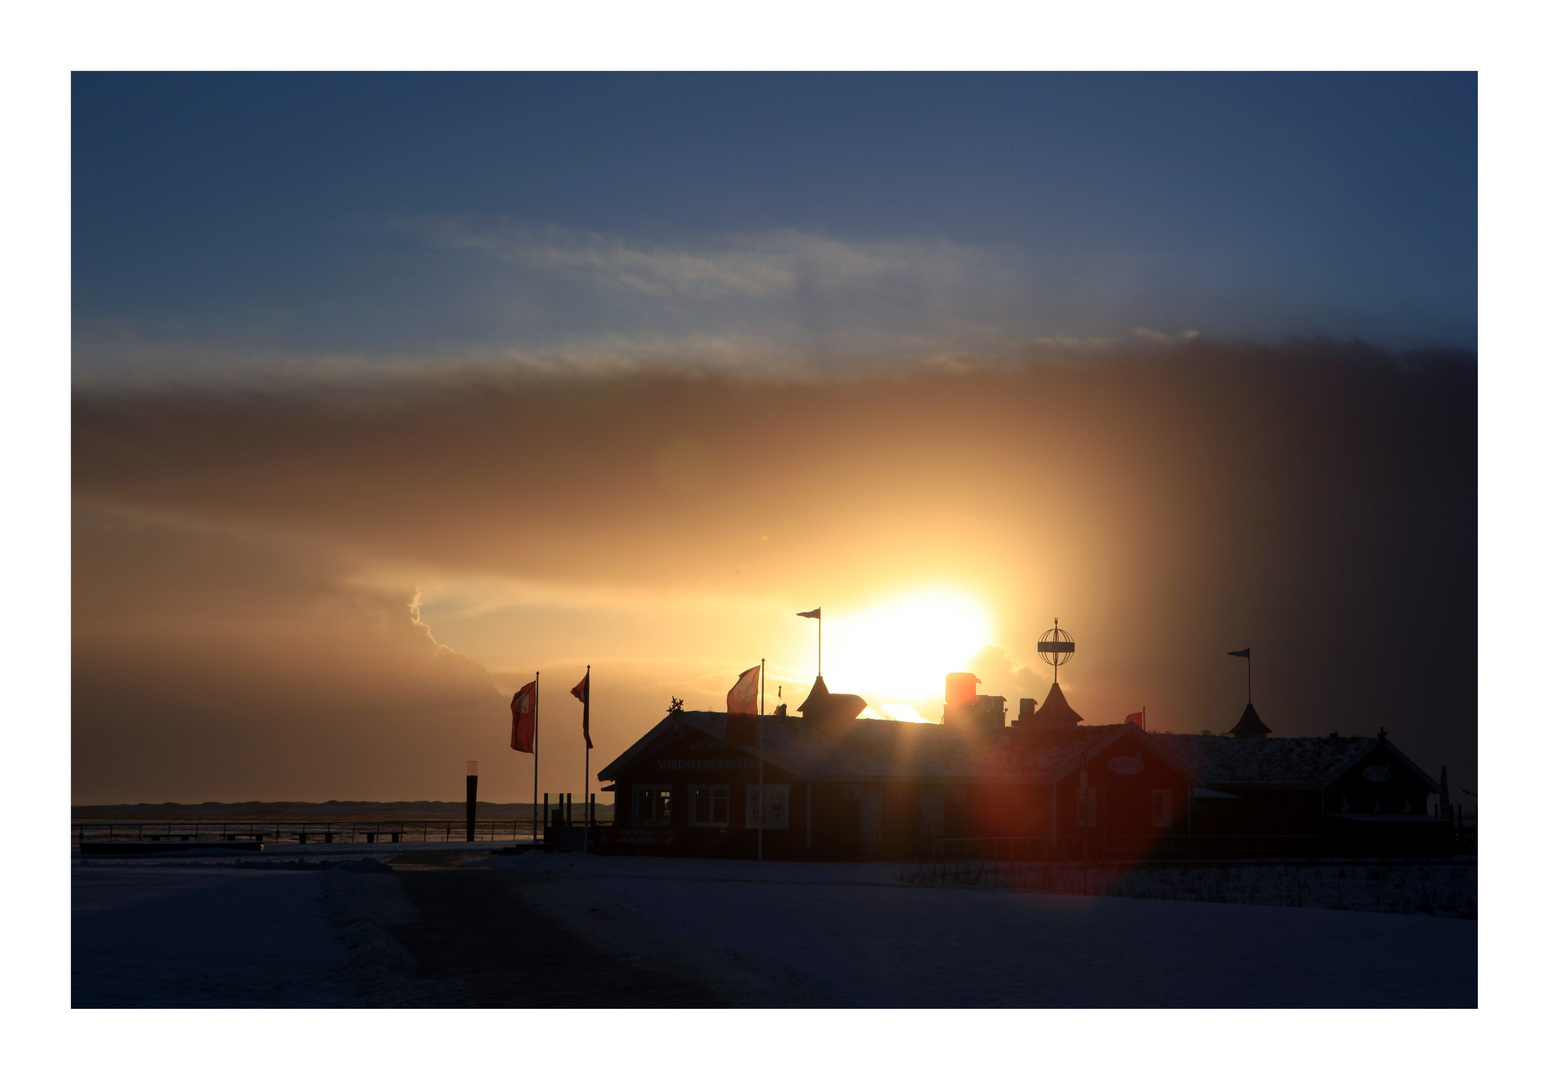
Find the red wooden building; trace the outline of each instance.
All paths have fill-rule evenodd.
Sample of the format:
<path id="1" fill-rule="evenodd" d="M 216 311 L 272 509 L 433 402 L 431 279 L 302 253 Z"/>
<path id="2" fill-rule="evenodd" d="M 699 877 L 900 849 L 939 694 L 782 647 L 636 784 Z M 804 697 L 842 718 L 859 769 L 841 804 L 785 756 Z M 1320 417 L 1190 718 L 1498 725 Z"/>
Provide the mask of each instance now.
<path id="1" fill-rule="evenodd" d="M 763 856 L 776 859 L 902 857 L 928 853 L 933 839 L 1015 837 L 1037 858 L 1138 858 L 1152 855 L 1352 854 L 1436 849 L 1445 825 L 1427 814 L 1427 799 L 1441 788 L 1385 738 L 1270 739 L 1147 733 L 1134 724 L 1086 725 L 1054 687 L 1044 708 L 1019 725 L 905 723 L 844 715 L 763 717 L 762 786 L 759 749 L 728 744 L 726 713 L 687 711 L 671 713 L 598 774 L 615 796 L 615 827 L 599 830 L 601 851 L 751 858 L 758 849 L 761 806 Z"/>

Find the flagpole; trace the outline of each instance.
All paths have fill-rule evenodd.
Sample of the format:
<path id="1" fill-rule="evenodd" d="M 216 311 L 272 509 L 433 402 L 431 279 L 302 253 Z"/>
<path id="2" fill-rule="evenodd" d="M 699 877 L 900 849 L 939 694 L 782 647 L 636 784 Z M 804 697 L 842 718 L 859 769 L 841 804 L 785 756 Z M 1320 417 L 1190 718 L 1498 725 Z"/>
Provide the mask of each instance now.
<path id="1" fill-rule="evenodd" d="M 759 813 L 758 840 L 758 860 L 762 860 L 762 833 L 767 812 L 766 799 L 767 795 L 764 784 L 764 763 L 762 729 L 763 709 L 763 687 L 765 659 L 761 657 L 760 670 L 760 711 L 758 723 L 759 765 L 759 797 L 758 801 Z"/>
<path id="2" fill-rule="evenodd" d="M 584 779 L 583 842 L 583 853 L 589 854 L 589 832 L 590 818 L 589 783 L 590 778 L 589 765 L 590 742 L 589 735 L 589 705 L 591 693 L 590 676 L 590 665 L 588 665 L 586 680 L 586 699 L 583 705 L 583 730 L 587 735 L 587 744 L 584 755 Z"/>
<path id="3" fill-rule="evenodd" d="M 534 760 L 532 816 L 533 820 L 533 844 L 537 845 L 539 836 L 538 827 L 538 805 L 537 801 L 539 780 L 538 771 L 538 721 L 539 687 L 540 672 L 535 671 L 533 713 L 533 756 Z"/>

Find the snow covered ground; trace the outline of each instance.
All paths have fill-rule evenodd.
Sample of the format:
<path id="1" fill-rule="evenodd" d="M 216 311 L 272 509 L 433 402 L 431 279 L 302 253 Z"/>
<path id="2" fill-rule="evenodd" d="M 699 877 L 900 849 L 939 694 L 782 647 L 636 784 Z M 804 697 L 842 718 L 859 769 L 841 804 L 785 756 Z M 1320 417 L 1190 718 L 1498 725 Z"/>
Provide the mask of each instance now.
<path id="1" fill-rule="evenodd" d="M 592 858 L 534 854 L 510 861 L 516 873 L 562 876 L 569 910 L 635 914 L 662 940 L 737 971 L 745 986 L 763 985 L 784 1003 L 817 1006 L 1332 1007 L 1477 1006 L 1477 924 L 1471 921 L 1345 911 L 917 886 L 898 882 L 901 867 L 884 864 L 745 863 L 645 858 Z"/>
<path id="2" fill-rule="evenodd" d="M 747 1005 L 968 1007 L 1256 1006 L 1475 1006 L 1478 998 L 1476 921 L 1288 907 L 1063 895 L 903 884 L 900 865 L 767 863 L 532 853 L 517 857 L 470 855 L 466 863 L 500 875 L 598 949 L 647 967 L 661 965 L 711 986 L 729 1003 Z M 75 1005 L 270 1006 L 455 1005 L 466 1003 L 454 979 L 432 984 L 422 980 L 387 928 L 418 918 L 398 884 L 407 873 L 432 873 L 451 853 L 437 843 L 425 846 L 421 864 L 400 864 L 396 873 L 353 873 L 413 847 L 334 845 L 325 858 L 344 864 L 324 873 L 292 870 L 297 851 L 234 858 L 72 859 L 72 1000 Z"/>
<path id="3" fill-rule="evenodd" d="M 73 1007 L 328 1007 L 374 1005 L 458 1004 L 440 988 L 408 978 L 409 961 L 381 928 L 415 918 L 414 910 L 403 901 L 391 873 L 358 873 L 362 868 L 382 869 L 382 862 L 330 851 L 330 862 L 343 855 L 348 864 L 326 872 L 300 871 L 294 850 L 281 857 L 126 859 L 73 859 L 71 885 L 71 998 Z M 325 860 L 304 859 L 315 867 Z"/>

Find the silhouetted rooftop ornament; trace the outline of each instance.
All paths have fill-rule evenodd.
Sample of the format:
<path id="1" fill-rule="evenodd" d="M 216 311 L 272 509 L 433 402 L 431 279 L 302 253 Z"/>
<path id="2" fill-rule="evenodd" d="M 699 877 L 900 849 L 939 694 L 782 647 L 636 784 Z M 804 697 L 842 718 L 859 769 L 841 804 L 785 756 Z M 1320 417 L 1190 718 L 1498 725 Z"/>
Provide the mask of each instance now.
<path id="1" fill-rule="evenodd" d="M 867 706 L 867 701 L 855 694 L 832 694 L 828 690 L 822 676 L 818 675 L 806 699 L 798 708 L 805 719 L 822 722 L 855 720 Z"/>
<path id="2" fill-rule="evenodd" d="M 1057 682 L 1052 685 L 1043 705 L 1033 714 L 1031 726 L 1041 730 L 1074 727 L 1084 722 L 1083 718 L 1069 705 Z"/>
<path id="3" fill-rule="evenodd" d="M 1263 738 L 1272 732 L 1260 719 L 1251 701 L 1247 705 L 1239 721 L 1227 734 L 1239 738 Z"/>
<path id="4" fill-rule="evenodd" d="M 1074 652 L 1074 640 L 1067 631 L 1059 630 L 1057 617 L 1053 628 L 1041 635 L 1037 648 L 1038 653 L 1045 662 L 1054 666 L 1054 685 L 1058 685 L 1058 667 L 1068 663 Z"/>

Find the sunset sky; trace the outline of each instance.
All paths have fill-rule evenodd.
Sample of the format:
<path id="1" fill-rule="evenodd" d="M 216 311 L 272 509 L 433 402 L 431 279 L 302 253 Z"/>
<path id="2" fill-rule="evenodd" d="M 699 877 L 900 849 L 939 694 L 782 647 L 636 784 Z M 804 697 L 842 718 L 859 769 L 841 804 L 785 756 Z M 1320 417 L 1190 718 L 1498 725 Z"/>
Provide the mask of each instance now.
<path id="1" fill-rule="evenodd" d="M 543 671 L 540 791 L 582 791 L 580 707 L 566 692 L 593 665 L 593 773 L 660 719 L 671 697 L 718 709 L 739 671 L 768 657 L 768 701 L 800 702 L 816 670 L 816 624 L 793 613 L 822 605 L 825 679 L 891 715 L 939 720 L 944 674 L 975 670 L 983 693 L 1044 698 L 1050 679 L 1033 646 L 1057 615 L 1078 646 L 1061 686 L 1089 723 L 1114 723 L 1145 705 L 1154 729 L 1223 731 L 1243 710 L 1245 671 L 1226 651 L 1252 646 L 1255 706 L 1277 736 L 1389 733 L 1422 767 L 1473 788 L 1477 754 L 1477 107 L 1474 75 L 75 75 L 72 81 L 72 802 L 460 798 L 464 760 L 480 759 L 484 798 L 529 798 L 532 759 L 507 749 L 511 692 Z"/>

